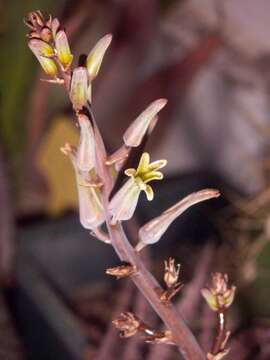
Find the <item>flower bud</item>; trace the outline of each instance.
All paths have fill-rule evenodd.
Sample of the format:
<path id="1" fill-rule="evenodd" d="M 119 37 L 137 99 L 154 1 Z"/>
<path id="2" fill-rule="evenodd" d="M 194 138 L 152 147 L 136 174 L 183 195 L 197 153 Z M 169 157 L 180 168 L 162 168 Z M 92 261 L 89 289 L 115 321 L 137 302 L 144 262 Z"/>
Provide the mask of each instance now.
<path id="1" fill-rule="evenodd" d="M 43 69 L 46 74 L 51 76 L 54 77 L 57 75 L 58 71 L 57 66 L 53 60 L 51 59 L 40 56 L 37 56 L 37 58 L 41 65 Z"/>
<path id="2" fill-rule="evenodd" d="M 65 68 L 69 67 L 73 59 L 73 55 L 71 53 L 68 41 L 66 34 L 63 30 L 59 30 L 61 31 L 58 31 L 55 37 L 55 45 L 57 52 L 58 59 Z"/>
<path id="3" fill-rule="evenodd" d="M 159 216 L 150 221 L 139 229 L 139 237 L 140 241 L 136 247 L 139 252 L 144 246 L 158 242 L 162 236 L 174 220 L 178 217 L 191 206 L 205 200 L 218 197 L 220 195 L 219 191 L 212 189 L 206 189 L 201 191 L 193 193 L 180 201 L 165 211 Z"/>
<path id="4" fill-rule="evenodd" d="M 153 189 L 148 183 L 154 180 L 160 180 L 163 178 L 163 174 L 159 171 L 156 171 L 166 165 L 166 160 L 161 160 L 150 163 L 150 158 L 149 154 L 145 152 L 142 155 L 138 165 L 137 169 L 130 168 L 125 171 L 125 174 L 131 178 L 123 185 L 110 202 L 109 206 L 112 216 L 112 224 L 114 224 L 118 221 L 130 219 L 133 215 L 137 205 L 139 197 L 141 191 L 144 191 L 147 197 L 148 201 L 152 200 L 154 196 Z"/>
<path id="5" fill-rule="evenodd" d="M 79 212 L 80 222 L 83 227 L 87 229 L 93 229 L 101 225 L 104 221 L 104 212 L 103 207 L 101 201 L 101 195 L 100 190 L 89 186 L 87 184 L 82 177 L 77 175 L 77 183 L 79 206 Z"/>
<path id="6" fill-rule="evenodd" d="M 40 39 L 31 39 L 28 44 L 29 46 L 29 47 L 34 54 L 35 56 L 52 57 L 54 54 L 53 48 L 47 43 L 44 41 Z"/>
<path id="7" fill-rule="evenodd" d="M 70 92 L 70 98 L 73 105 L 74 110 L 81 110 L 83 106 L 85 106 L 87 102 L 88 98 L 88 85 L 87 72 L 86 68 L 82 67 L 78 67 L 74 69 L 72 76 Z"/>
<path id="8" fill-rule="evenodd" d="M 32 30 L 37 31 L 35 30 L 40 30 L 44 25 L 45 27 L 45 20 L 41 12 L 38 10 L 39 11 L 34 11 L 29 13 L 26 18 L 25 20 L 25 24 Z"/>
<path id="9" fill-rule="evenodd" d="M 77 152 L 77 165 L 79 170 L 87 172 L 91 170 L 95 165 L 95 142 L 93 129 L 91 124 L 86 115 L 79 114 L 78 119 L 80 127 L 80 141 Z"/>
<path id="10" fill-rule="evenodd" d="M 108 34 L 101 38 L 88 55 L 86 63 L 90 82 L 94 80 L 98 74 L 104 55 L 112 40 L 112 34 Z"/>
<path id="11" fill-rule="evenodd" d="M 45 42 L 39 39 L 32 39 L 28 42 L 29 47 L 36 57 L 41 65 L 46 74 L 50 75 L 50 76 L 54 77 L 57 75 L 58 71 L 57 66 L 53 59 L 49 57 L 53 55 L 53 51 L 52 47 Z"/>
<path id="12" fill-rule="evenodd" d="M 234 299 L 235 295 L 236 288 L 235 286 L 229 287 L 228 284 L 228 278 L 227 274 L 213 273 L 212 276 L 212 283 L 211 287 L 206 287 L 200 290 L 202 295 L 205 299 L 209 307 L 214 311 L 223 311 L 229 307 L 232 303 Z"/>
<path id="13" fill-rule="evenodd" d="M 60 23 L 58 19 L 56 18 L 55 17 L 52 21 L 51 25 L 51 29 L 54 40 L 56 37 L 57 32 L 60 27 Z"/>
<path id="14" fill-rule="evenodd" d="M 167 99 L 158 99 L 150 104 L 133 122 L 126 131 L 123 136 L 124 142 L 126 146 L 135 147 L 139 146 L 143 138 L 151 124 L 154 119 L 159 111 L 167 104 Z"/>
<path id="15" fill-rule="evenodd" d="M 79 215 L 81 224 L 84 228 L 89 229 L 94 229 L 101 225 L 104 222 L 105 218 L 103 206 L 101 200 L 101 194 L 99 189 L 90 186 L 87 181 L 84 174 L 79 171 L 76 160 L 76 150 L 67 143 L 61 150 L 65 155 L 69 156 L 75 171 L 76 182 L 77 186 L 78 197 L 79 207 Z"/>

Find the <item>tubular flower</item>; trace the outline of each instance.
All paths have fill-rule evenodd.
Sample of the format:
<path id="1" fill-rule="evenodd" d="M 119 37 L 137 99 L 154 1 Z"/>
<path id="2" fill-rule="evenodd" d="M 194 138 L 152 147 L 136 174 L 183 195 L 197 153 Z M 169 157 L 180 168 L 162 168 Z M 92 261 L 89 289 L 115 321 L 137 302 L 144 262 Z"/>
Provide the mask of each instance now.
<path id="1" fill-rule="evenodd" d="M 89 81 L 91 82 L 95 79 L 99 72 L 104 55 L 112 40 L 112 36 L 111 34 L 107 34 L 97 42 L 97 43 L 91 51 L 88 56 L 86 61 L 87 71 L 88 69 Z"/>
<path id="2" fill-rule="evenodd" d="M 83 171 L 87 172 L 94 168 L 95 164 L 95 142 L 93 129 L 91 124 L 86 115 L 80 114 L 78 116 L 78 120 L 80 127 L 80 142 L 78 148 L 76 157 L 77 165 L 78 169 L 83 172 Z"/>
<path id="3" fill-rule="evenodd" d="M 118 221 L 130 219 L 133 215 L 136 208 L 140 193 L 144 191 L 148 200 L 151 201 L 154 196 L 153 189 L 148 183 L 154 180 L 159 180 L 163 179 L 163 174 L 158 170 L 166 165 L 167 161 L 165 160 L 161 160 L 150 163 L 150 158 L 149 154 L 145 152 L 142 155 L 137 169 L 130 168 L 125 171 L 125 174 L 130 177 L 130 178 L 116 194 L 111 201 L 109 205 L 109 210 L 111 211 L 112 217 L 111 223 L 114 224 Z"/>
<path id="4" fill-rule="evenodd" d="M 42 40 L 38 39 L 32 39 L 28 42 L 29 47 L 40 63 L 45 73 L 53 77 L 57 76 L 58 70 L 56 64 L 52 58 L 49 58 L 53 56 L 54 52 L 52 47 L 48 44 Z"/>
<path id="5" fill-rule="evenodd" d="M 72 62 L 73 58 L 73 56 L 71 53 L 68 41 L 66 34 L 63 30 L 61 30 L 57 32 L 55 36 L 55 45 L 57 53 L 57 56 L 59 60 L 64 67 L 64 68 L 68 68 Z"/>
<path id="6" fill-rule="evenodd" d="M 86 68 L 82 67 L 78 67 L 74 69 L 71 82 L 70 95 L 70 99 L 73 105 L 74 110 L 78 111 L 82 109 L 86 104 L 88 99 L 88 83 L 87 72 Z"/>
<path id="7" fill-rule="evenodd" d="M 175 219 L 179 217 L 186 210 L 193 205 L 205 200 L 218 197 L 220 194 L 218 190 L 212 189 L 207 189 L 200 191 L 196 192 L 189 195 L 165 211 L 159 216 L 153 219 L 139 229 L 139 238 L 140 240 L 136 247 L 137 251 L 139 251 L 147 245 L 155 243 L 159 241 L 162 236 Z"/>
<path id="8" fill-rule="evenodd" d="M 221 311 L 225 309 L 229 308 L 233 301 L 235 296 L 236 286 L 228 287 L 228 274 L 214 273 L 212 275 L 212 287 L 206 287 L 201 290 L 201 294 L 205 299 L 210 308 L 214 311 Z"/>
<path id="9" fill-rule="evenodd" d="M 132 123 L 125 132 L 123 136 L 124 142 L 126 146 L 135 147 L 139 146 L 145 134 L 155 118 L 157 114 L 167 103 L 167 99 L 158 99 L 150 104 Z"/>
<path id="10" fill-rule="evenodd" d="M 79 207 L 79 211 L 80 221 L 82 226 L 87 229 L 94 229 L 101 225 L 104 221 L 104 212 L 103 207 L 101 201 L 101 194 L 99 189 L 90 186 L 88 180 L 89 175 L 79 171 L 77 164 L 76 155 L 76 150 L 67 143 L 61 150 L 65 155 L 69 156 L 75 171 L 76 180 L 78 195 Z M 90 172 L 90 176 L 95 177 L 94 171 L 92 169 L 92 175 Z"/>

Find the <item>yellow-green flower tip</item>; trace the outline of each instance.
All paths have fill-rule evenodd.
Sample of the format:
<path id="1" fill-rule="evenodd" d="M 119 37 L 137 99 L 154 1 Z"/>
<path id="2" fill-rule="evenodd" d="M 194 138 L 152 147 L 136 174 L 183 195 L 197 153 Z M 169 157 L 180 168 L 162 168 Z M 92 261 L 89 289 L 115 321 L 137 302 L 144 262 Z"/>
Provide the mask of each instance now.
<path id="1" fill-rule="evenodd" d="M 66 68 L 69 67 L 72 62 L 73 58 L 73 56 L 71 53 L 68 41 L 66 34 L 63 30 L 61 30 L 57 32 L 55 38 L 55 43 L 57 54 L 57 56 L 62 65 Z"/>
<path id="2" fill-rule="evenodd" d="M 44 41 L 40 39 L 31 39 L 28 44 L 29 46 L 29 47 L 34 54 L 36 56 L 51 57 L 54 55 L 54 51 L 52 47 L 47 43 Z"/>
<path id="3" fill-rule="evenodd" d="M 112 40 L 112 34 L 108 34 L 101 38 L 91 51 L 88 56 L 87 59 L 86 64 L 88 72 L 89 80 L 92 81 L 95 79 L 99 72 L 104 55 Z"/>

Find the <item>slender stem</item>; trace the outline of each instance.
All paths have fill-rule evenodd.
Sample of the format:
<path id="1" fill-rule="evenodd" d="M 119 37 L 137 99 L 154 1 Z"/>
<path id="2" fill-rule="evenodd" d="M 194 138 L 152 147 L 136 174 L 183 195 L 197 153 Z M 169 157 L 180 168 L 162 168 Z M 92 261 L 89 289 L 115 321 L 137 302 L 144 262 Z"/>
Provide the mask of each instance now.
<path id="1" fill-rule="evenodd" d="M 212 354 L 215 355 L 219 353 L 220 351 L 224 350 L 224 341 L 226 340 L 227 334 L 226 325 L 227 323 L 226 314 L 225 310 L 221 309 L 222 310 L 219 310 L 217 314 L 218 316 L 218 326 L 217 333 L 212 349 Z"/>
<path id="2" fill-rule="evenodd" d="M 95 135 L 96 141 L 97 171 L 104 184 L 102 191 L 106 222 L 112 245 L 121 260 L 127 262 L 136 267 L 137 271 L 131 278 L 137 287 L 145 297 L 153 308 L 163 321 L 168 329 L 172 332 L 174 340 L 184 358 L 188 360 L 202 360 L 205 358 L 203 353 L 193 334 L 191 332 L 180 315 L 171 303 L 165 305 L 161 302 L 160 297 L 162 289 L 156 280 L 146 268 L 138 255 L 130 244 L 120 222 L 113 226 L 110 222 L 110 214 L 108 210 L 108 201 L 113 182 L 109 168 L 105 165 L 106 157 L 106 152 L 104 144 L 91 109 L 90 112 L 94 126 Z"/>

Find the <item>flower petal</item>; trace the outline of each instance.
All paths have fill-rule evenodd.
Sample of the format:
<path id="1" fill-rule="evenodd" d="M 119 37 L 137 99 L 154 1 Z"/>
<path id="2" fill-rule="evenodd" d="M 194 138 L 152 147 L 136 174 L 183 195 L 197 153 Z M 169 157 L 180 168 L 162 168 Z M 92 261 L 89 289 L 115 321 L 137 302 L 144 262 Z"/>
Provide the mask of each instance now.
<path id="1" fill-rule="evenodd" d="M 130 178 L 115 195 L 111 201 L 109 205 L 109 210 L 111 211 L 112 217 L 111 223 L 114 224 L 118 221 L 130 219 L 133 215 L 136 208 L 139 197 L 141 191 L 139 187 L 132 177 Z"/>
<path id="2" fill-rule="evenodd" d="M 154 193 L 152 187 L 149 185 L 147 185 L 144 191 L 145 191 L 146 196 L 148 201 L 152 201 L 154 197 Z"/>
<path id="3" fill-rule="evenodd" d="M 150 157 L 149 153 L 145 152 L 144 152 L 141 157 L 139 162 L 135 176 L 140 176 L 140 174 L 142 174 L 148 171 L 148 167 L 150 162 Z"/>

